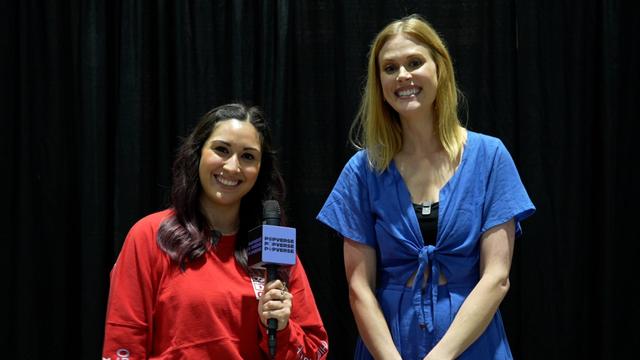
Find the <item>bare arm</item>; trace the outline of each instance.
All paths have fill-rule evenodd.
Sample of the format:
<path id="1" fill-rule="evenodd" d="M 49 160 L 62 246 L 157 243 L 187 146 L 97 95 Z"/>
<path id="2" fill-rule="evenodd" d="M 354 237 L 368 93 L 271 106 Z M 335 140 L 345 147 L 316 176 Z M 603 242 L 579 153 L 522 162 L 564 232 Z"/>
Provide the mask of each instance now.
<path id="1" fill-rule="evenodd" d="M 344 255 L 345 267 L 349 289 L 349 297 L 351 306 L 359 332 L 367 348 L 375 359 L 402 359 L 394 344 L 387 324 L 374 293 L 376 278 L 376 257 L 375 248 L 359 243 L 344 237 Z"/>
<path id="2" fill-rule="evenodd" d="M 484 331 L 492 319 L 509 288 L 509 275 L 514 247 L 515 229 L 514 221 L 510 220 L 506 223 L 493 227 L 484 233 L 481 240 L 480 259 L 480 280 L 463 303 L 459 311 L 444 336 L 426 357 L 425 360 L 455 359 L 475 341 Z"/>

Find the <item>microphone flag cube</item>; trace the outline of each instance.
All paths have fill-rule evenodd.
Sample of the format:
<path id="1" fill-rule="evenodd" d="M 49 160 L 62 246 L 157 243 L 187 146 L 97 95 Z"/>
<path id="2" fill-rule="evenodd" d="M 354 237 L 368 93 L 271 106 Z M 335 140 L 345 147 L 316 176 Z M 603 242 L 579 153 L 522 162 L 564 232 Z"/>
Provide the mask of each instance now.
<path id="1" fill-rule="evenodd" d="M 247 255 L 248 253 L 248 263 L 251 268 L 263 268 L 267 265 L 294 265 L 296 260 L 296 228 L 271 225 L 261 225 L 249 231 L 248 246 Z"/>

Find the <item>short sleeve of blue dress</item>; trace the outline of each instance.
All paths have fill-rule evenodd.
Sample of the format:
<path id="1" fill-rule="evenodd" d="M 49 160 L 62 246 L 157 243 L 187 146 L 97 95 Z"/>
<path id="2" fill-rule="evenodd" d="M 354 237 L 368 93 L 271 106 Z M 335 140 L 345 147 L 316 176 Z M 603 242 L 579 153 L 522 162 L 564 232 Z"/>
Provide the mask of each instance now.
<path id="1" fill-rule="evenodd" d="M 496 138 L 489 138 L 495 141 L 495 150 L 492 165 L 489 169 L 486 191 L 484 195 L 482 214 L 482 225 L 481 232 L 483 233 L 494 226 L 502 224 L 513 218 L 515 222 L 516 237 L 520 236 L 522 232 L 520 224 L 520 221 L 531 215 L 535 209 L 522 183 L 513 160 L 509 153 L 501 141 Z"/>
<path id="2" fill-rule="evenodd" d="M 334 187 L 317 217 L 317 219 L 337 231 L 343 236 L 364 244 L 375 247 L 376 241 L 373 230 L 374 220 L 370 206 L 366 175 L 368 164 L 366 151 L 362 150 L 355 153 L 344 167 Z"/>

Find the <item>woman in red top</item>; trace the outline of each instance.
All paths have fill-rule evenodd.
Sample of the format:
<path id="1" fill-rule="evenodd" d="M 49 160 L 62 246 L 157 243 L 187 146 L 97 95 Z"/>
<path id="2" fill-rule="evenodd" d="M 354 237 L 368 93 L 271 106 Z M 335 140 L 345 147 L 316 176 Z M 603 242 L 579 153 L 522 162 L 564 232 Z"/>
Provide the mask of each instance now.
<path id="1" fill-rule="evenodd" d="M 240 104 L 231 104 L 218 107 L 205 114 L 179 149 L 173 169 L 172 207 L 139 220 L 130 230 L 111 273 L 111 281 L 102 359 L 269 359 L 266 330 L 267 318 L 277 318 L 277 338 L 276 359 L 323 359 L 328 352 L 327 335 L 318 312 L 305 272 L 299 260 L 282 276 L 286 281 L 276 280 L 264 285 L 264 276 L 247 267 L 247 234 L 249 229 L 260 224 L 263 200 L 283 200 L 284 184 L 275 163 L 275 155 L 271 148 L 269 130 L 260 111 Z"/>

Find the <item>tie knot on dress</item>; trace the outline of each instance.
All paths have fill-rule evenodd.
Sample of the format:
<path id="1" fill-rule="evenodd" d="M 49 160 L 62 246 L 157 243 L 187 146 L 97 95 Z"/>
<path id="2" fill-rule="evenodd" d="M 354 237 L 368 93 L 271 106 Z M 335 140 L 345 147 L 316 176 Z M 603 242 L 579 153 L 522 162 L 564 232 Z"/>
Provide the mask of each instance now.
<path id="1" fill-rule="evenodd" d="M 425 326 L 431 333 L 434 329 L 434 323 L 435 321 L 432 307 L 437 300 L 438 292 L 439 267 L 434 261 L 436 248 L 432 245 L 426 245 L 420 249 L 419 256 L 419 266 L 414 280 L 413 289 L 413 303 L 417 313 L 420 326 Z M 430 267 L 431 293 L 422 295 L 422 285 L 424 277 L 424 272 L 426 267 Z"/>

